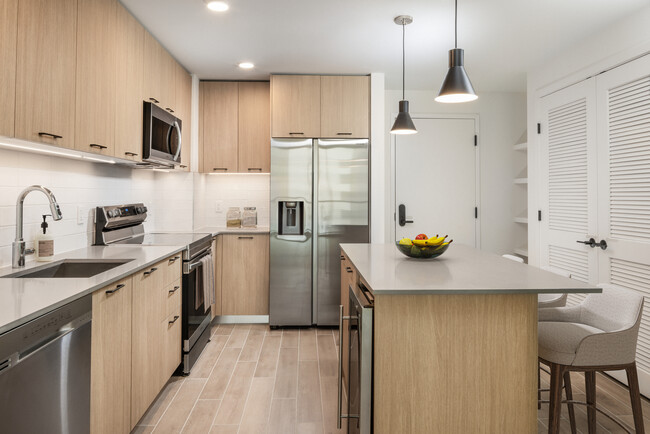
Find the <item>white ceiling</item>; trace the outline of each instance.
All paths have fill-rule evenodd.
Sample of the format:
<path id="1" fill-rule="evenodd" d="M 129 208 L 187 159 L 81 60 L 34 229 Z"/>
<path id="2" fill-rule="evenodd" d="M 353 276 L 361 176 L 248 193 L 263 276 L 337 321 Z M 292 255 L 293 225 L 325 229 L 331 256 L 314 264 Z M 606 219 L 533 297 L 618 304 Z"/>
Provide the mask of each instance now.
<path id="1" fill-rule="evenodd" d="M 270 73 L 356 73 L 385 72 L 387 89 L 401 89 L 401 27 L 393 24 L 393 17 L 402 14 L 413 15 L 414 23 L 406 27 L 407 89 L 438 89 L 447 69 L 447 52 L 453 45 L 453 0 L 226 0 L 230 5 L 229 11 L 222 13 L 209 12 L 202 0 L 121 0 L 126 6 L 181 64 L 202 79 L 266 79 Z M 465 49 L 466 68 L 477 91 L 525 91 L 526 71 L 608 25 L 648 5 L 648 0 L 459 0 L 459 47 Z M 246 72 L 235 66 L 242 61 L 251 61 L 257 66 Z"/>

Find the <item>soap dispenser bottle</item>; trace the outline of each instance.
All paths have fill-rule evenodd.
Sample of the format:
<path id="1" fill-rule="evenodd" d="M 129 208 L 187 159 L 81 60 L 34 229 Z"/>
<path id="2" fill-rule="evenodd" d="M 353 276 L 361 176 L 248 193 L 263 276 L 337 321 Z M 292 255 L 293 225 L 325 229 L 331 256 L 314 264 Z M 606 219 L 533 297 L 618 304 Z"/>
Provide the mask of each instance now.
<path id="1" fill-rule="evenodd" d="M 44 262 L 52 261 L 54 256 L 54 239 L 51 234 L 47 232 L 48 226 L 46 219 L 49 215 L 43 215 L 43 222 L 41 223 L 42 233 L 39 232 L 36 236 L 34 244 L 35 246 L 35 252 L 36 260 Z"/>

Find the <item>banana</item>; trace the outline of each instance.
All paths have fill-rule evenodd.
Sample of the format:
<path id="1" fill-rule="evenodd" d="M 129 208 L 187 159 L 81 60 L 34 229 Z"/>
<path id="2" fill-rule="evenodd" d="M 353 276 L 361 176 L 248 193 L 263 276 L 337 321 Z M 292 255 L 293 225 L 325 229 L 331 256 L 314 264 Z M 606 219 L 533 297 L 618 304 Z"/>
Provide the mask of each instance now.
<path id="1" fill-rule="evenodd" d="M 419 240 L 413 239 L 415 240 L 412 240 L 413 245 L 417 246 L 421 246 L 422 247 L 427 245 L 427 241 L 429 240 Z"/>
<path id="2" fill-rule="evenodd" d="M 442 237 L 435 236 L 437 237 L 429 239 L 427 241 L 427 245 L 430 246 L 438 246 L 444 243 L 445 239 L 446 239 L 447 235 L 446 235 Z"/>

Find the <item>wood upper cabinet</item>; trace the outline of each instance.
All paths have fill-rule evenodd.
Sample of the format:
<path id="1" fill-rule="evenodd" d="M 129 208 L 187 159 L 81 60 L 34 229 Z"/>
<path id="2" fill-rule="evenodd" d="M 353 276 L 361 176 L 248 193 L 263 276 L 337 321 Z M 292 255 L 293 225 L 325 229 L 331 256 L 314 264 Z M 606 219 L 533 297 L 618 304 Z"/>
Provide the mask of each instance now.
<path id="1" fill-rule="evenodd" d="M 16 103 L 15 136 L 26 140 L 43 142 L 74 149 L 77 18 L 77 0 L 20 0 L 18 7 L 17 58 L 16 73 Z"/>
<path id="2" fill-rule="evenodd" d="M 222 258 L 221 267 L 222 271 L 221 280 L 221 289 L 222 315 L 269 315 L 269 234 L 251 235 L 239 235 L 229 234 L 221 236 L 223 240 L 223 252 L 227 252 Z"/>
<path id="3" fill-rule="evenodd" d="M 238 155 L 238 164 L 239 172 L 246 173 L 270 173 L 270 82 L 239 82 L 239 88 L 238 142 L 239 146 Z"/>
<path id="4" fill-rule="evenodd" d="M 320 138 L 369 138 L 369 111 L 370 103 L 369 99 L 370 85 L 369 76 L 321 76 L 321 111 Z"/>
<path id="5" fill-rule="evenodd" d="M 143 105 L 144 91 L 143 87 L 144 61 L 144 44 L 145 30 L 142 25 L 119 3 L 117 6 L 116 33 L 115 45 L 117 54 L 116 59 L 115 114 L 115 157 L 139 161 L 142 157 L 143 129 Z"/>
<path id="6" fill-rule="evenodd" d="M 162 108 L 173 112 L 175 105 L 175 89 L 176 91 L 175 78 L 176 68 L 174 60 L 162 46 L 149 32 L 145 32 L 144 41 L 144 78 L 145 100 L 156 103 Z"/>
<path id="7" fill-rule="evenodd" d="M 239 82 L 200 82 L 200 130 L 201 152 L 201 172 L 208 173 L 228 173 L 237 172 L 238 168 L 238 110 L 239 98 L 238 94 Z"/>
<path id="8" fill-rule="evenodd" d="M 320 115 L 321 103 L 320 76 L 306 75 L 272 75 L 271 80 L 271 137 L 320 137 Z"/>
<path id="9" fill-rule="evenodd" d="M 176 72 L 175 76 L 176 88 L 176 109 L 174 115 L 182 121 L 182 137 L 181 160 L 181 164 L 179 168 L 186 171 L 190 171 L 191 147 L 191 107 L 192 85 L 192 78 L 180 64 L 176 64 Z"/>
<path id="10" fill-rule="evenodd" d="M 93 319 L 92 324 L 91 365 L 91 434 L 129 433 L 131 429 L 131 344 L 132 332 L 131 327 L 132 279 L 130 277 L 93 293 L 92 298 Z"/>
<path id="11" fill-rule="evenodd" d="M 6 136 L 10 137 L 14 136 L 15 102 L 16 70 L 16 49 L 17 27 L 18 0 L 0 0 L 0 136 Z"/>
<path id="12" fill-rule="evenodd" d="M 116 34 L 117 0 L 78 0 L 78 16 L 76 74 L 76 97 L 75 148 L 82 151 L 114 155 L 116 95 Z"/>

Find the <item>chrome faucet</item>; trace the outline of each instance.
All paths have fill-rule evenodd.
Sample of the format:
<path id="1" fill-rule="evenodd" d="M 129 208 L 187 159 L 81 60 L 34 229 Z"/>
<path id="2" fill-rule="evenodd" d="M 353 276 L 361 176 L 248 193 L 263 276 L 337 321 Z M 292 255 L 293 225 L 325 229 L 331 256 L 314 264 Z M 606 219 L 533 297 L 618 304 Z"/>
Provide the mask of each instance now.
<path id="1" fill-rule="evenodd" d="M 16 236 L 15 240 L 12 244 L 12 267 L 17 268 L 24 267 L 25 263 L 25 256 L 34 253 L 34 249 L 26 249 L 23 237 L 23 210 L 25 197 L 32 191 L 42 191 L 47 197 L 50 204 L 50 209 L 53 219 L 57 221 L 62 219 L 62 214 L 59 206 L 52 192 L 43 186 L 33 185 L 23 190 L 18 197 L 16 204 Z"/>

